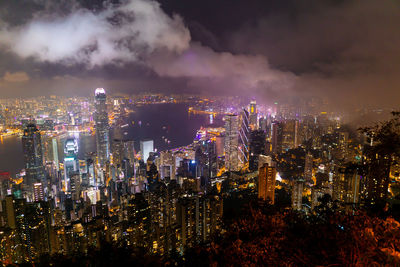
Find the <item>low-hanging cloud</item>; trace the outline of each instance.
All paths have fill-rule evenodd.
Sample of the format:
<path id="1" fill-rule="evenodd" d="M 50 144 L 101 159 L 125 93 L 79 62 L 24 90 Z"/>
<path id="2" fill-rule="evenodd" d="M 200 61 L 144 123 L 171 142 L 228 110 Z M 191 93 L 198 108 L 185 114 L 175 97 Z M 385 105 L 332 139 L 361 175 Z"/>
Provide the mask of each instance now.
<path id="1" fill-rule="evenodd" d="M 30 78 L 28 74 L 24 72 L 13 72 L 15 73 L 9 72 L 7 71 L 2 78 L 3 81 L 5 82 L 9 82 L 13 83 L 18 82 L 25 82 L 30 80 Z"/>
<path id="2" fill-rule="evenodd" d="M 274 88 L 279 91 L 289 89 L 294 85 L 296 78 L 292 73 L 279 71 L 271 68 L 266 58 L 260 55 L 254 55 L 234 54 L 227 52 L 214 52 L 211 48 L 203 46 L 198 43 L 192 43 L 189 49 L 178 55 L 167 53 L 160 53 L 150 58 L 149 64 L 160 76 L 197 78 L 202 79 L 211 79 L 216 82 L 227 79 L 235 82 L 233 88 L 227 88 L 228 90 L 238 92 L 241 90 L 256 89 L 267 85 Z"/>

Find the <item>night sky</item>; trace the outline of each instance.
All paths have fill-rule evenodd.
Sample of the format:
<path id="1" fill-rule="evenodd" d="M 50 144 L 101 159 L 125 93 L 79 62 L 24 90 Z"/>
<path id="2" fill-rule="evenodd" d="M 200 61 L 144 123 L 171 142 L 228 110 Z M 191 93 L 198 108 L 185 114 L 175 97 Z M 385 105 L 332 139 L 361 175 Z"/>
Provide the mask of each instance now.
<path id="1" fill-rule="evenodd" d="M 252 96 L 269 101 L 295 99 L 299 96 L 326 96 L 337 106 L 351 107 L 361 103 L 368 105 L 397 106 L 400 100 L 400 2 L 383 0 L 336 1 L 316 0 L 250 0 L 246 1 L 228 0 L 204 0 L 200 1 L 174 0 L 147 1 L 143 0 L 111 1 L 32 0 L 28 1 L 5 0 L 0 2 L 0 97 L 33 96 L 55 94 L 70 96 L 93 94 L 93 88 L 104 87 L 114 93 L 132 93 L 151 90 L 155 92 L 233 94 Z"/>

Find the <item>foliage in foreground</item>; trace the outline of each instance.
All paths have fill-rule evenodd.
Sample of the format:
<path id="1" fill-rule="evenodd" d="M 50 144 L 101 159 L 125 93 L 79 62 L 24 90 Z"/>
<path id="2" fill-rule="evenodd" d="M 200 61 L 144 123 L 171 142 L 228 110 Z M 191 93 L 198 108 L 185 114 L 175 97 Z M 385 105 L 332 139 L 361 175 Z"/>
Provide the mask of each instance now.
<path id="1" fill-rule="evenodd" d="M 136 250 L 123 246 L 104 244 L 101 250 L 91 249 L 87 255 L 79 255 L 43 257 L 34 266 L 165 266 L 309 266 L 400 266 L 400 223 L 390 217 L 384 219 L 370 216 L 363 212 L 352 215 L 335 212 L 321 212 L 319 216 L 305 216 L 288 209 L 280 209 L 273 206 L 263 205 L 253 202 L 240 216 L 230 221 L 225 233 L 215 237 L 211 243 L 199 246 L 188 250 L 184 256 L 176 254 L 165 257 L 161 257 L 154 255 L 146 255 L 145 251 Z"/>
<path id="2" fill-rule="evenodd" d="M 384 265 L 393 266 L 400 266 L 400 223 L 392 218 L 381 219 L 376 217 L 371 217 L 362 212 L 355 215 L 349 215 L 337 213 L 327 214 L 322 217 L 304 217 L 289 210 L 282 213 L 274 212 L 270 209 L 252 206 L 249 210 L 248 215 L 236 220 L 229 228 L 225 235 L 211 243 L 209 247 L 198 247 L 189 251 L 186 256 L 187 265 L 196 266 L 202 265 L 223 266 L 258 266 L 262 265 L 279 266 L 378 266 Z"/>

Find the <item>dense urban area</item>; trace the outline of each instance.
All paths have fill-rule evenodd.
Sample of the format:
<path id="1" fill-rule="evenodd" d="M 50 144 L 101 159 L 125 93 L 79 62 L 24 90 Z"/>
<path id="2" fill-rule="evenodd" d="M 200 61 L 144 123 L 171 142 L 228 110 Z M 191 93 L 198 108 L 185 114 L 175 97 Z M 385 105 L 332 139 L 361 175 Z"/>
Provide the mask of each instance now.
<path id="1" fill-rule="evenodd" d="M 374 216 L 400 215 L 396 210 L 400 195 L 399 170 L 396 147 L 391 142 L 400 143 L 395 131 L 399 125 L 399 114 L 394 112 L 386 122 L 374 127 L 358 129 L 343 122 L 345 115 L 321 110 L 321 106 L 310 101 L 292 105 L 275 103 L 268 105 L 238 97 L 224 98 L 206 98 L 199 96 L 169 96 L 153 94 L 135 96 L 108 96 L 104 88 L 97 88 L 92 97 L 68 98 L 55 96 L 26 99 L 5 99 L 0 101 L 1 143 L 14 136 L 21 138 L 23 168 L 13 175 L 5 168 L 0 174 L 0 217 L 1 259 L 4 264 L 66 260 L 74 255 L 92 255 L 88 252 L 109 250 L 113 247 L 130 248 L 140 255 L 150 257 L 147 263 L 185 262 L 185 255 L 192 255 L 187 261 L 199 261 L 202 257 L 198 249 L 216 253 L 237 253 L 229 242 L 222 248 L 215 247 L 216 239 L 244 232 L 248 235 L 256 235 L 252 231 L 267 230 L 257 234 L 258 238 L 285 226 L 280 224 L 302 221 L 303 227 L 321 227 L 310 222 L 311 218 L 326 221 L 334 213 L 335 223 L 330 222 L 330 227 L 346 231 L 343 216 L 353 216 L 350 220 L 373 220 L 366 212 L 372 212 Z M 176 105 L 185 103 L 187 115 L 198 114 L 207 118 L 207 122 L 193 134 L 193 142 L 184 146 L 157 151 L 153 139 L 133 140 L 126 137 L 131 125 L 125 119 L 138 108 L 144 105 Z M 95 149 L 78 155 L 79 141 L 84 136 L 95 136 Z M 248 253 L 263 254 L 259 243 Z M 312 235 L 312 229 L 299 229 L 300 235 Z M 365 114 L 372 113 L 383 114 L 386 110 L 363 110 Z M 222 125 L 216 126 L 211 123 L 218 116 L 222 117 Z M 269 236 L 272 247 L 281 242 Z M 213 261 L 229 260 L 228 254 Z M 399 223 L 393 221 L 395 229 L 399 229 Z M 322 237 L 329 234 L 320 229 Z M 273 257 L 271 250 L 264 256 Z M 398 254 L 398 247 L 393 248 Z"/>

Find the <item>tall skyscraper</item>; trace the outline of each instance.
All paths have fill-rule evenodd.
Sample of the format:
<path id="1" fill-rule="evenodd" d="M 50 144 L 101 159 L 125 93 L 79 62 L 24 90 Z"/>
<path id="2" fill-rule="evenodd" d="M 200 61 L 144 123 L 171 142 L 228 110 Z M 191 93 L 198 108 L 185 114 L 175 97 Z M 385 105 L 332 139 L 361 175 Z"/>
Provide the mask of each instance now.
<path id="1" fill-rule="evenodd" d="M 71 178 L 75 175 L 79 174 L 78 162 L 77 158 L 78 148 L 78 144 L 76 139 L 70 138 L 65 141 L 64 152 L 64 187 L 65 191 L 70 191 L 71 189 Z"/>
<path id="2" fill-rule="evenodd" d="M 112 142 L 112 150 L 111 148 L 113 163 L 116 166 L 121 166 L 122 161 L 124 157 L 123 140 L 118 139 L 114 139 Z"/>
<path id="3" fill-rule="evenodd" d="M 250 106 L 249 111 L 250 109 L 249 116 L 249 123 L 252 130 L 257 130 L 258 128 L 258 113 L 257 109 L 256 100 L 255 102 L 254 100 L 250 102 Z"/>
<path id="4" fill-rule="evenodd" d="M 267 151 L 266 150 L 266 136 L 264 131 L 260 130 L 256 130 L 251 132 L 250 139 L 250 149 L 249 166 L 249 170 L 254 171 L 258 170 L 258 163 L 259 155 L 265 155 Z"/>
<path id="5" fill-rule="evenodd" d="M 225 143 L 224 147 L 225 151 L 225 171 L 237 171 L 240 169 L 239 164 L 238 150 L 239 142 L 239 115 L 226 115 L 225 118 Z"/>
<path id="6" fill-rule="evenodd" d="M 154 141 L 152 140 L 144 140 L 140 141 L 140 149 L 143 161 L 146 162 L 149 157 L 150 153 L 154 151 Z"/>
<path id="7" fill-rule="evenodd" d="M 105 167 L 107 161 L 109 161 L 110 155 L 109 131 L 108 115 L 107 111 L 106 100 L 106 94 L 104 88 L 97 88 L 95 91 L 95 112 L 94 116 L 96 128 L 96 141 L 98 161 L 101 167 Z"/>
<path id="8" fill-rule="evenodd" d="M 54 138 L 52 138 L 52 143 L 53 157 L 53 161 L 57 171 L 59 170 L 59 165 L 58 148 L 57 140 L 54 136 Z"/>
<path id="9" fill-rule="evenodd" d="M 298 121 L 296 120 L 286 120 L 282 128 L 282 150 L 284 151 L 295 148 L 299 145 L 298 142 Z"/>
<path id="10" fill-rule="evenodd" d="M 271 137 L 272 153 L 281 153 L 282 151 L 282 146 L 283 128 L 281 123 L 276 121 L 271 124 Z"/>
<path id="11" fill-rule="evenodd" d="M 313 164 L 313 157 L 311 153 L 309 152 L 307 152 L 305 158 L 304 177 L 305 181 L 310 182 L 312 180 Z"/>
<path id="12" fill-rule="evenodd" d="M 28 186 L 30 193 L 33 193 L 33 184 L 38 183 L 42 183 L 44 189 L 46 186 L 46 179 L 44 171 L 42 146 L 41 139 L 41 135 L 35 124 L 28 124 L 24 132 L 22 139 L 23 150 L 24 156 L 24 160 L 26 173 L 25 184 Z"/>
<path id="13" fill-rule="evenodd" d="M 269 201 L 273 206 L 274 202 L 275 190 L 276 172 L 276 168 L 274 167 L 269 166 L 268 164 L 264 164 L 259 170 L 258 183 L 258 198 L 263 200 L 265 201 Z"/>
<path id="14" fill-rule="evenodd" d="M 249 113 L 245 108 L 242 113 L 241 120 L 241 125 L 239 131 L 239 147 L 238 145 L 239 152 L 240 167 L 246 166 L 249 160 L 249 137 L 250 133 L 249 118 Z"/>

